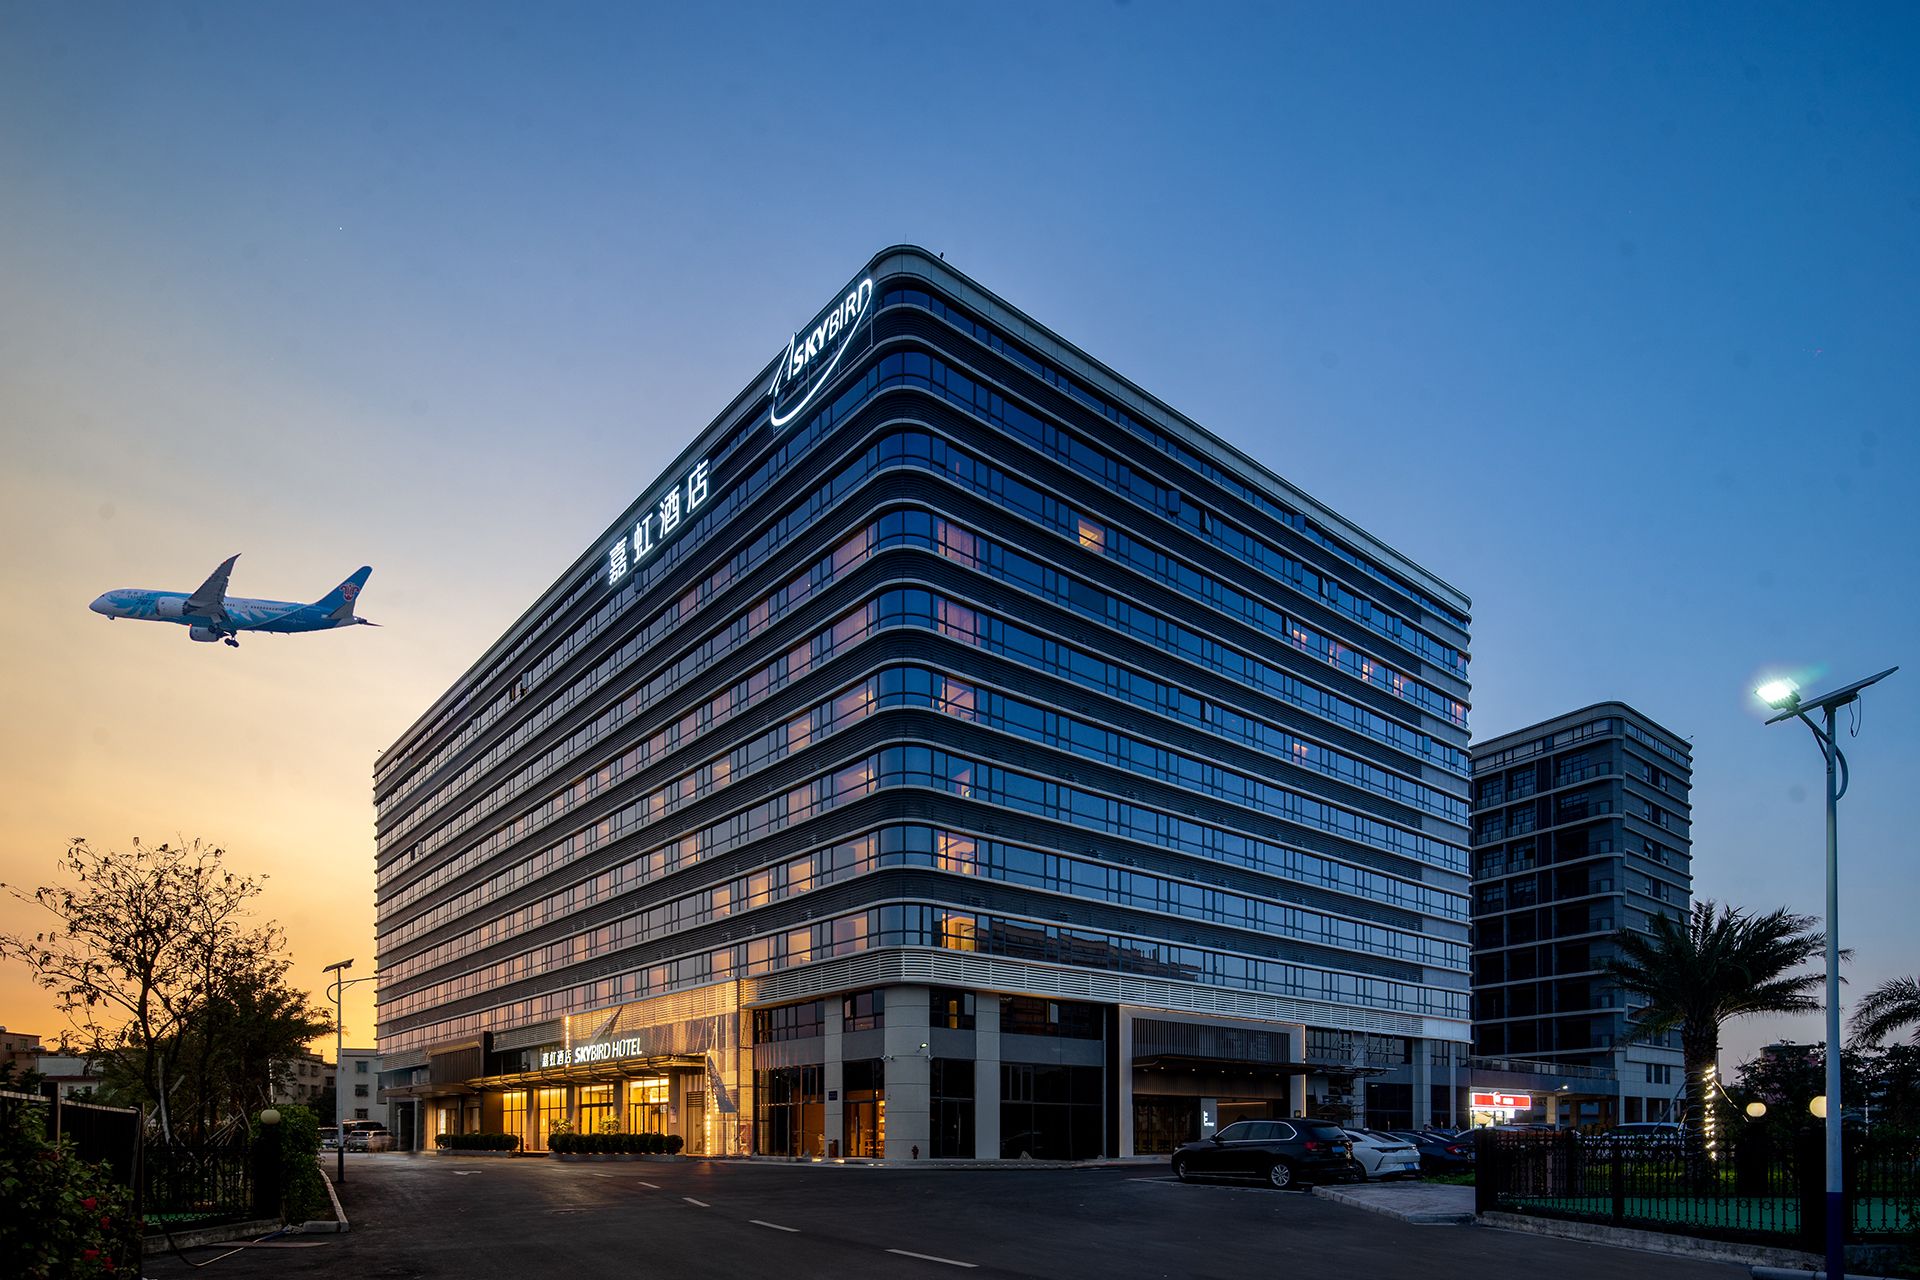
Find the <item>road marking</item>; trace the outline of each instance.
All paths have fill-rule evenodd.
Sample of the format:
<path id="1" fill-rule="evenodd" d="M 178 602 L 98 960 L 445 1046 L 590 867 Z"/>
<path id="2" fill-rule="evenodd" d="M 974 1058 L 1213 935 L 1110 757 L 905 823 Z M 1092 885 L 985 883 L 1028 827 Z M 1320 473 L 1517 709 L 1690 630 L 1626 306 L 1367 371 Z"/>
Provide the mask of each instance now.
<path id="1" fill-rule="evenodd" d="M 636 1180 L 638 1185 L 650 1189 L 661 1189 L 658 1185 L 649 1182 Z"/>
<path id="2" fill-rule="evenodd" d="M 769 1222 L 762 1220 L 750 1220 L 751 1225 L 757 1225 L 779 1231 L 793 1233 L 798 1233 L 798 1229 Z"/>
<path id="3" fill-rule="evenodd" d="M 613 1176 L 602 1173 L 595 1172 L 590 1175 L 593 1176 L 604 1179 L 609 1179 Z"/>
<path id="4" fill-rule="evenodd" d="M 476 1170 L 453 1170 L 454 1176 L 471 1176 L 479 1171 Z"/>
<path id="5" fill-rule="evenodd" d="M 977 1264 L 898 1249 L 887 1249 L 888 1253 L 969 1269 L 977 1269 Z"/>
<path id="6" fill-rule="evenodd" d="M 683 1196 L 682 1199 L 689 1203 L 698 1207 L 710 1207 L 709 1203 L 690 1197 Z"/>

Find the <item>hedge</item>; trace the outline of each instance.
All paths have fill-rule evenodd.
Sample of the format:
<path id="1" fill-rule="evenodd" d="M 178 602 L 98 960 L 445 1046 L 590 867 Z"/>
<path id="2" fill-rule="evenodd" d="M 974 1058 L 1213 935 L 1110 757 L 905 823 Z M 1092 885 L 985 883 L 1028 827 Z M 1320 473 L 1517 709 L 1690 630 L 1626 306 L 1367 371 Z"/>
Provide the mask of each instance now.
<path id="1" fill-rule="evenodd" d="M 516 1135 L 505 1133 L 442 1133 L 435 1136 L 435 1147 L 445 1150 L 516 1151 L 521 1147 L 521 1139 Z"/>
<path id="2" fill-rule="evenodd" d="M 613 1133 L 591 1134 L 557 1133 L 549 1138 L 549 1150 L 555 1154 L 677 1154 L 683 1149 L 684 1139 L 679 1135 L 666 1135 L 651 1133 Z"/>

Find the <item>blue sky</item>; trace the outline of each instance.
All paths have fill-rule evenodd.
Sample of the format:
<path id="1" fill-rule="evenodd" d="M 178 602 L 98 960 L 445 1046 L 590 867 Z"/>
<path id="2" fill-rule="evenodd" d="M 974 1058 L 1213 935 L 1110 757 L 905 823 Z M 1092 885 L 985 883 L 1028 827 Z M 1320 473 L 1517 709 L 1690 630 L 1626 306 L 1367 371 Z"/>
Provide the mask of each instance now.
<path id="1" fill-rule="evenodd" d="M 1745 691 L 1776 668 L 1851 676 L 1910 663 L 1868 701 L 1843 820 L 1844 922 L 1856 989 L 1920 966 L 1912 936 L 1920 733 L 1915 404 L 1920 404 L 1920 20 L 1910 6 L 1233 6 L 1131 5 L 823 6 L 0 6 L 0 570 L 16 604 L 0 627 L 9 736 L 0 749 L 0 878 L 32 880 L 68 835 L 205 834 L 277 876 L 266 909 L 289 922 L 302 971 L 370 948 L 370 761 L 622 509 L 871 252 L 918 241 L 1473 596 L 1475 732 L 1487 735 L 1617 696 L 1694 739 L 1697 892 L 1758 907 L 1820 908 L 1820 758 L 1804 735 L 1762 728 Z M 236 594 L 313 598 L 360 562 L 376 565 L 361 611 L 389 627 L 216 653 L 84 613 L 104 588 L 190 585 L 237 549 Z M 1808 1022 L 1732 1029 L 1732 1058 L 1778 1034 L 1817 1035 Z M 26 1027 L 39 999 L 7 974 L 0 995 Z"/>

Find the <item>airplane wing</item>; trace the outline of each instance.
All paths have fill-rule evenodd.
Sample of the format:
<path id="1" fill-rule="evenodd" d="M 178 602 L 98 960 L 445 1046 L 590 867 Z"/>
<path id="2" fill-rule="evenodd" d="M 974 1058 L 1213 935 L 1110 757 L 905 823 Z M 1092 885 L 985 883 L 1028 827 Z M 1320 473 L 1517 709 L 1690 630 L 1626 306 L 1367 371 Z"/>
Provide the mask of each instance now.
<path id="1" fill-rule="evenodd" d="M 182 611 L 191 616 L 221 618 L 225 616 L 224 599 L 233 565 L 238 558 L 237 554 L 226 559 L 187 600 Z"/>

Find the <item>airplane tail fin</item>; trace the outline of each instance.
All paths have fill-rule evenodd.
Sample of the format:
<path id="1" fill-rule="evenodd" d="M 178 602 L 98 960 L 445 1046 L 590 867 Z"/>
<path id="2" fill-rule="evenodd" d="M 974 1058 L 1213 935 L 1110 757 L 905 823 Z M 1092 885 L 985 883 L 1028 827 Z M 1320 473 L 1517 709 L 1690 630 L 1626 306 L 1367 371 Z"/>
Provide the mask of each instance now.
<path id="1" fill-rule="evenodd" d="M 363 566 L 351 575 L 330 593 L 315 603 L 315 607 L 327 610 L 330 618 L 336 622 L 343 622 L 352 618 L 356 599 L 371 573 L 371 566 Z"/>

